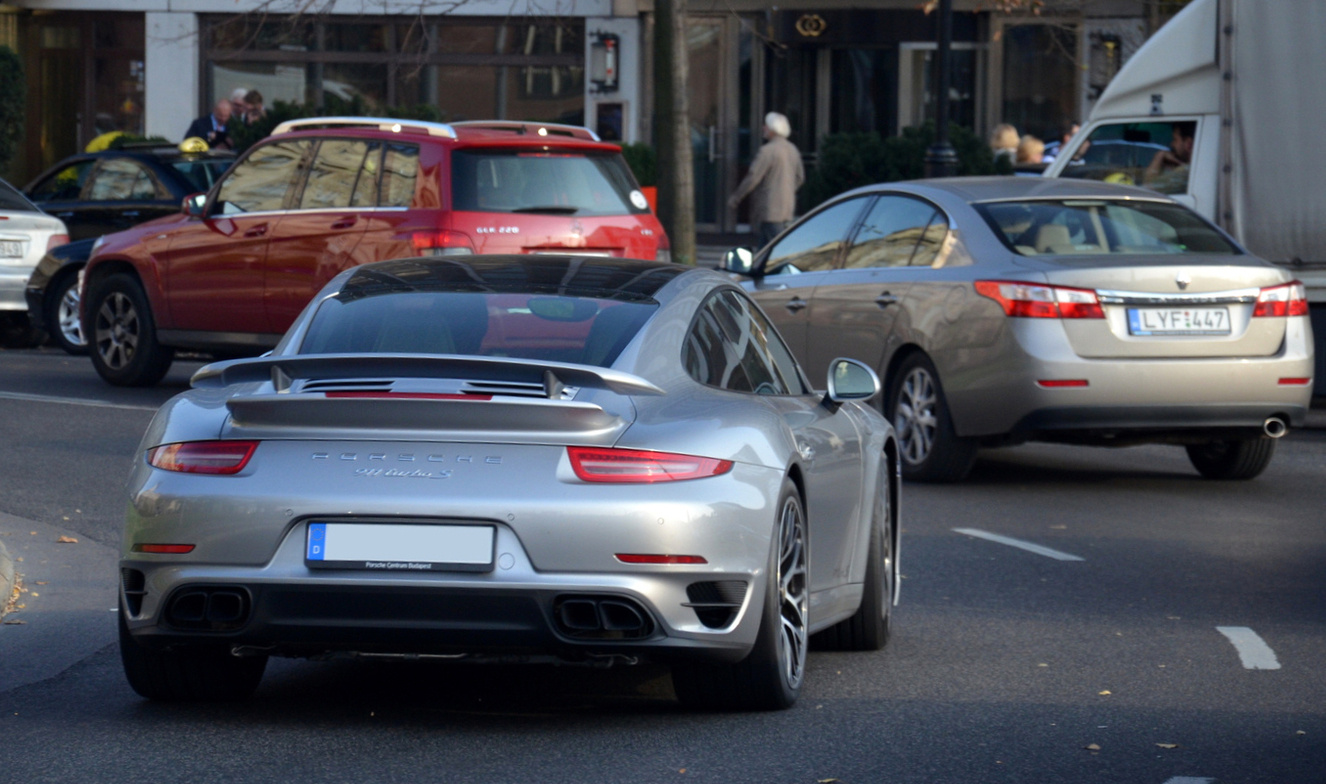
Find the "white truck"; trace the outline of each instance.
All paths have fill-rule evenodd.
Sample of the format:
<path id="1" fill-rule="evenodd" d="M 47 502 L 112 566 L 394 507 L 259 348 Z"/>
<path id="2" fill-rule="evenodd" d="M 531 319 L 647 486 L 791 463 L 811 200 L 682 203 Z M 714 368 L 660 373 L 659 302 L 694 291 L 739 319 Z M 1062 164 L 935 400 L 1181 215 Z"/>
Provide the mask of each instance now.
<path id="1" fill-rule="evenodd" d="M 1148 187 L 1171 195 L 1228 231 L 1255 254 L 1289 269 L 1307 288 L 1316 343 L 1316 378 L 1321 379 L 1326 368 L 1326 45 L 1326 0 L 1194 0 L 1135 52 L 1101 95 L 1085 124 L 1045 171 L 1045 176 L 1083 177 Z M 1317 383 L 1318 394 L 1326 394 L 1326 384 Z"/>

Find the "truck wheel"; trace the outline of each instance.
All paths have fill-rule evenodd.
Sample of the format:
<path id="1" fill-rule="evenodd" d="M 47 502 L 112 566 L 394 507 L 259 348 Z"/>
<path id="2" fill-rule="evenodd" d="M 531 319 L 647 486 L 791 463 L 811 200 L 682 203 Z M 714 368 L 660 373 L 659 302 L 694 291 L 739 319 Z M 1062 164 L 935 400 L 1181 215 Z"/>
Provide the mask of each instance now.
<path id="1" fill-rule="evenodd" d="M 89 293 L 89 303 L 85 325 L 93 365 L 101 377 L 109 383 L 118 386 L 151 386 L 160 381 L 168 371 L 174 356 L 174 349 L 158 344 L 154 322 L 146 296 L 137 280 L 129 274 L 117 273 L 99 282 Z"/>
<path id="2" fill-rule="evenodd" d="M 1256 438 L 1242 440 L 1220 441 L 1186 447 L 1190 461 L 1204 478 L 1219 480 L 1247 480 L 1258 476 L 1266 469 L 1274 454 L 1277 440 L 1269 438 Z"/>
<path id="3" fill-rule="evenodd" d="M 891 386 L 885 414 L 895 428 L 900 447 L 902 475 L 905 479 L 924 482 L 954 482 L 964 479 L 974 463 L 977 447 L 974 441 L 957 437 L 935 366 L 924 354 L 914 353 L 903 361 L 896 371 L 896 380 Z"/>
<path id="4" fill-rule="evenodd" d="M 244 699 L 252 695 L 259 685 L 267 663 L 267 656 L 237 657 L 231 655 L 224 645 L 200 646 L 184 646 L 158 651 L 141 646 L 129 632 L 125 618 L 125 610 L 122 603 L 119 614 L 119 646 L 123 668 L 130 686 L 140 695 L 148 699 L 166 701 L 224 701 Z"/>
<path id="5" fill-rule="evenodd" d="M 690 707 L 713 710 L 776 710 L 791 707 L 798 698 L 804 677 L 808 646 L 808 613 L 809 597 L 807 528 L 800 496 L 791 480 L 784 480 L 774 532 L 760 626 L 755 644 L 746 658 L 734 664 L 680 664 L 673 667 L 672 679 L 679 701 Z"/>
<path id="6" fill-rule="evenodd" d="M 79 307 L 80 301 L 79 276 L 77 270 L 70 270 L 61 274 L 48 286 L 45 297 L 45 319 L 46 329 L 55 343 L 69 354 L 80 355 L 88 353 L 88 347 L 83 333 Z"/>

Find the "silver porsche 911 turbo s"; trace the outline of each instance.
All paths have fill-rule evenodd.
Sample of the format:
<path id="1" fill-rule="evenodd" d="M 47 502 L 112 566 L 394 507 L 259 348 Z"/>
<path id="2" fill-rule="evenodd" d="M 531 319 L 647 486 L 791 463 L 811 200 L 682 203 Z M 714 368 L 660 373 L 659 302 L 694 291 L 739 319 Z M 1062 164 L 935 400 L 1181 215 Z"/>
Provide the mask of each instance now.
<path id="1" fill-rule="evenodd" d="M 763 313 L 726 275 L 668 264 L 581 257 L 495 256 L 396 260 L 358 267 L 339 275 L 310 304 L 270 356 L 210 364 L 157 413 L 143 440 L 129 485 L 130 503 L 121 561 L 120 649 L 128 681 L 139 694 L 156 699 L 220 699 L 246 696 L 257 688 L 269 656 L 419 657 L 469 661 L 668 662 L 679 698 L 699 708 L 772 709 L 791 706 L 803 684 L 809 635 L 844 649 L 878 649 L 887 641 L 898 584 L 898 456 L 892 428 L 866 400 L 880 391 L 874 371 L 848 358 L 830 363 L 825 392 L 816 393 Z"/>
<path id="2" fill-rule="evenodd" d="M 723 267 L 746 276 L 744 282 L 813 378 L 840 354 L 867 362 L 883 377 L 888 391 L 879 400 L 898 433 L 904 478 L 947 482 L 965 477 L 979 447 L 1042 441 L 1109 446 L 1164 442 L 1184 446 L 1195 469 L 1210 479 L 1249 479 L 1263 472 L 1273 456 L 1276 439 L 1305 421 L 1312 393 L 1313 343 L 1304 286 L 1283 269 L 1258 258 L 1185 206 L 1148 190 L 1077 180 L 988 176 L 872 185 L 835 197 L 804 217 L 757 254 L 730 251 Z"/>

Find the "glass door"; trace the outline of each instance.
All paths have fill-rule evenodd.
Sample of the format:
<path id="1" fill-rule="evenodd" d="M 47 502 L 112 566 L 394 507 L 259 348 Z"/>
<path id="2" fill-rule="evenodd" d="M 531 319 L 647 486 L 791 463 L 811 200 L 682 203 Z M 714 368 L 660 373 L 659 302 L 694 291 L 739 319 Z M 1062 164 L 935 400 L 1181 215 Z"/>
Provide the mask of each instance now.
<path id="1" fill-rule="evenodd" d="M 725 87 L 726 65 L 724 39 L 726 19 L 692 16 L 687 21 L 689 118 L 694 172 L 696 223 L 698 231 L 721 231 L 725 196 L 722 192 L 725 186 L 724 163 L 730 156 L 725 144 L 727 125 L 730 121 L 726 114 Z"/>

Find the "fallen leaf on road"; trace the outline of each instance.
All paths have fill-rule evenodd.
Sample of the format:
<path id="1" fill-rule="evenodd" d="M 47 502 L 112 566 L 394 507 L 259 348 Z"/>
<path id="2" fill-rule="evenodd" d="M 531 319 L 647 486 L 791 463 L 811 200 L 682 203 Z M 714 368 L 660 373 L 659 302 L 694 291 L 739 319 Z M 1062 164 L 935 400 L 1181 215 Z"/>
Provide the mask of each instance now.
<path id="1" fill-rule="evenodd" d="M 1098 693 L 1101 696 L 1107 696 L 1112 694 L 1113 693 L 1109 690 L 1103 690 Z"/>
<path id="2" fill-rule="evenodd" d="M 1297 732 L 1296 730 L 1296 735 L 1301 736 L 1303 736 L 1307 734 L 1305 731 L 1299 730 Z"/>
<path id="3" fill-rule="evenodd" d="M 1178 744 L 1172 743 L 1156 743 L 1155 745 L 1160 748 L 1165 749 L 1173 749 L 1178 748 Z"/>
<path id="4" fill-rule="evenodd" d="M 36 581 L 35 584 L 38 585 L 46 585 L 49 583 L 46 581 Z"/>
<path id="5" fill-rule="evenodd" d="M 55 541 L 58 543 L 78 543 L 79 540 L 76 538 L 62 535 Z"/>
<path id="6" fill-rule="evenodd" d="M 12 619 L 3 621 L 3 625 L 26 625 L 26 622 L 21 620 L 15 619 Z"/>
<path id="7" fill-rule="evenodd" d="M 35 592 L 32 592 L 30 595 L 35 598 L 39 597 L 39 594 Z"/>
<path id="8" fill-rule="evenodd" d="M 841 780 L 834 778 L 825 779 L 817 780 L 817 784 L 837 784 Z"/>
<path id="9" fill-rule="evenodd" d="M 1096 752 L 1101 750 L 1101 747 L 1097 744 L 1093 743 L 1084 747 L 1085 750 Z"/>

